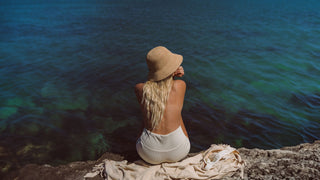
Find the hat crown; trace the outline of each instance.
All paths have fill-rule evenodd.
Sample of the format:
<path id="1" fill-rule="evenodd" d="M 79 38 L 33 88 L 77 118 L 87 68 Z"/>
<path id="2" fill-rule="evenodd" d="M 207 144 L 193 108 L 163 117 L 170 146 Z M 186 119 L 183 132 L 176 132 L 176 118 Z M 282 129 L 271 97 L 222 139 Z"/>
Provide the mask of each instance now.
<path id="1" fill-rule="evenodd" d="M 175 54 L 173 53 L 165 47 L 161 46 L 157 46 L 148 52 L 147 57 L 146 59 L 149 71 L 148 79 L 152 81 L 157 81 L 165 78 L 174 73 L 177 68 L 179 67 L 182 62 L 183 58 L 181 55 Z"/>
<path id="2" fill-rule="evenodd" d="M 149 52 L 147 55 L 147 62 L 149 70 L 149 71 L 154 72 L 163 68 L 169 63 L 170 57 L 169 59 L 170 54 L 173 54 L 168 49 L 162 46 L 158 46 L 149 51 Z"/>

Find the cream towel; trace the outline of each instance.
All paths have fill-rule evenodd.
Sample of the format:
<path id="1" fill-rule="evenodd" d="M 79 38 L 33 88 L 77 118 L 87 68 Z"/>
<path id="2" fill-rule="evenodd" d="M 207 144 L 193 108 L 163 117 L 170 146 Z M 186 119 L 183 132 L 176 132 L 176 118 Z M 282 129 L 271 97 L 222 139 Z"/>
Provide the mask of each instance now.
<path id="1" fill-rule="evenodd" d="M 121 161 L 106 160 L 102 163 L 94 167 L 93 173 L 88 173 L 83 177 L 87 178 L 93 177 L 99 174 L 107 180 L 129 180 L 133 179 L 142 180 L 161 180 L 165 179 L 169 180 L 174 179 L 220 179 L 227 175 L 231 175 L 240 169 L 241 171 L 241 178 L 243 178 L 244 161 L 242 160 L 238 151 L 228 145 L 212 145 L 209 149 L 192 157 L 189 157 L 179 162 L 171 163 L 164 163 L 157 165 L 151 165 L 141 160 L 136 161 L 133 163 L 129 163 L 125 160 Z"/>

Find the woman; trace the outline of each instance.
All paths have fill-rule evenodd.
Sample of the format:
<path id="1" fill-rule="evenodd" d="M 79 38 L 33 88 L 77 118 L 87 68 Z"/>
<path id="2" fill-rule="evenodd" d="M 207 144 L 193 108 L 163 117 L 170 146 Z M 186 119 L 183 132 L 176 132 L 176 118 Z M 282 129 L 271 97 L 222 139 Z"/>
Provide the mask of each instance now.
<path id="1" fill-rule="evenodd" d="M 174 77 L 181 77 L 184 75 L 184 71 L 181 65 L 183 58 L 182 56 L 171 52 L 166 48 L 161 46 L 158 46 L 149 51 L 146 59 L 149 71 L 148 77 L 148 81 L 144 83 L 140 83 L 135 86 L 135 93 L 140 104 L 143 116 L 144 126 L 140 137 L 137 141 L 136 146 L 137 151 L 141 158 L 147 162 L 153 164 L 158 164 L 164 162 L 175 162 L 180 160 L 188 154 L 190 149 L 190 144 L 187 132 L 184 125 L 181 114 L 186 88 L 186 83 L 182 80 L 174 80 Z"/>

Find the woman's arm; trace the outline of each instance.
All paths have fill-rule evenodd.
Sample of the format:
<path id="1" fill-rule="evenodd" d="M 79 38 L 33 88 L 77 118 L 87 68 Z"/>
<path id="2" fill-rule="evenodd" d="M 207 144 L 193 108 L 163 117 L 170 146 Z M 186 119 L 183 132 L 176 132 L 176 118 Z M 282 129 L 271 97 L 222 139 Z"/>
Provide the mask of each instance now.
<path id="1" fill-rule="evenodd" d="M 142 92 L 144 84 L 145 83 L 138 83 L 140 84 L 136 84 L 135 88 L 135 92 L 137 99 L 139 103 L 140 106 L 141 104 L 142 96 Z"/>
<path id="2" fill-rule="evenodd" d="M 184 76 L 184 70 L 182 66 L 181 66 L 174 72 L 173 76 L 176 77 L 180 77 Z"/>
<path id="3" fill-rule="evenodd" d="M 181 110 L 182 110 L 184 102 L 184 100 L 186 89 L 186 83 L 182 80 L 176 80 L 177 88 L 178 90 L 179 88 L 179 93 L 178 93 L 180 97 L 179 97 L 181 105 Z M 182 66 L 181 66 L 174 72 L 173 76 L 176 77 L 180 77 L 184 76 L 184 70 Z M 180 124 L 183 131 L 187 138 L 188 137 L 189 139 L 183 120 L 181 115 L 181 117 Z"/>
<path id="4" fill-rule="evenodd" d="M 140 108 L 142 111 L 141 107 L 142 109 L 142 103 L 141 105 L 142 97 L 142 91 L 144 83 L 138 83 L 140 84 L 136 84 L 135 88 L 135 92 L 137 99 L 139 103 Z M 143 131 L 144 127 L 144 121 L 141 121 L 140 130 L 137 138 L 139 138 L 141 135 Z"/>

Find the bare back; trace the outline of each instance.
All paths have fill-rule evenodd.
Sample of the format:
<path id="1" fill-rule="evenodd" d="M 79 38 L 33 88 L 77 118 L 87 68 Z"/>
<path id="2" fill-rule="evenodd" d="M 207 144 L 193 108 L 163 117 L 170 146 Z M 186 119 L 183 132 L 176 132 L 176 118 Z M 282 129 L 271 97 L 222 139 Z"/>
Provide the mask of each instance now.
<path id="1" fill-rule="evenodd" d="M 159 134 L 167 134 L 175 130 L 180 126 L 182 127 L 184 134 L 188 137 L 182 118 L 181 113 L 183 106 L 184 98 L 186 90 L 186 85 L 184 81 L 180 80 L 173 80 L 173 84 L 166 105 L 164 113 L 163 118 L 157 126 L 152 132 Z M 144 127 L 149 130 L 151 130 L 150 124 L 151 124 L 149 119 L 147 118 L 146 113 L 143 106 L 144 106 L 141 102 L 142 98 L 143 90 L 144 83 L 140 83 L 135 86 L 135 92 L 141 108 L 143 116 L 144 123 Z"/>

